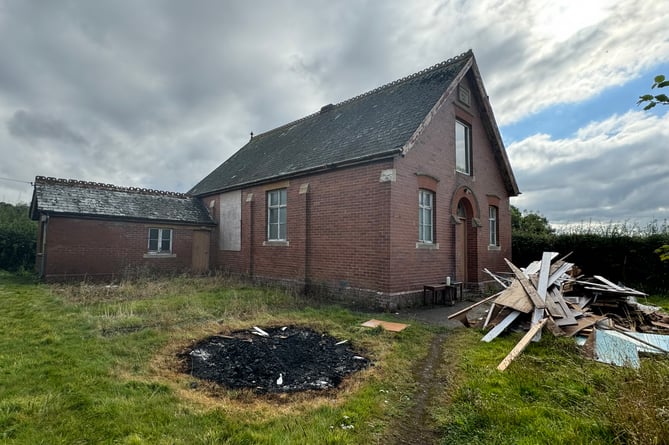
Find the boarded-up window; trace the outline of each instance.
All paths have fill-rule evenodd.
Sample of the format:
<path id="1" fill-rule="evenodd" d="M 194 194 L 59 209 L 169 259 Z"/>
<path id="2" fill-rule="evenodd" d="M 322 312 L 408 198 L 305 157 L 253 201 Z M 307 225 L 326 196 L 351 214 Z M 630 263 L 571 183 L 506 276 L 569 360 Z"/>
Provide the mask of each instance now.
<path id="1" fill-rule="evenodd" d="M 220 250 L 241 251 L 241 190 L 220 194 L 219 246 Z"/>

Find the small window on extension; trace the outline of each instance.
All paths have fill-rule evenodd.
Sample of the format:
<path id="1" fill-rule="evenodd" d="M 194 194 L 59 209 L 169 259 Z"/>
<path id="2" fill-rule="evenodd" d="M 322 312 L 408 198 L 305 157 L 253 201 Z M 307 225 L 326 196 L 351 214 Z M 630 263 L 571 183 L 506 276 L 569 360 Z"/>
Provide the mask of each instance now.
<path id="1" fill-rule="evenodd" d="M 149 253 L 160 254 L 158 253 L 168 254 L 172 252 L 172 229 L 154 228 L 150 228 L 149 230 L 148 249 Z"/>

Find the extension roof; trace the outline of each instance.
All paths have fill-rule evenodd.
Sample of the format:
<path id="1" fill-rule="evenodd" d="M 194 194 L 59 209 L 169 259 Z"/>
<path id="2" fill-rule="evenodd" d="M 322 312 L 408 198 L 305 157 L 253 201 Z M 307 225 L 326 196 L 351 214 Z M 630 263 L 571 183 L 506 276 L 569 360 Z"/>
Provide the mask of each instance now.
<path id="1" fill-rule="evenodd" d="M 417 136 L 431 118 L 432 113 L 470 70 L 478 91 L 473 92 L 483 105 L 482 115 L 509 193 L 514 196 L 519 193 L 471 50 L 456 57 L 338 104 L 324 106 L 321 111 L 251 138 L 248 143 L 191 189 L 188 193 L 197 196 L 232 190 L 255 184 L 273 181 L 341 166 L 396 156 L 410 148 Z"/>
<path id="2" fill-rule="evenodd" d="M 92 182 L 37 176 L 35 180 L 30 215 L 32 219 L 38 219 L 40 213 L 85 217 L 100 217 L 184 224 L 215 225 L 214 222 L 201 200 L 185 194 L 130 187 L 130 188 Z"/>

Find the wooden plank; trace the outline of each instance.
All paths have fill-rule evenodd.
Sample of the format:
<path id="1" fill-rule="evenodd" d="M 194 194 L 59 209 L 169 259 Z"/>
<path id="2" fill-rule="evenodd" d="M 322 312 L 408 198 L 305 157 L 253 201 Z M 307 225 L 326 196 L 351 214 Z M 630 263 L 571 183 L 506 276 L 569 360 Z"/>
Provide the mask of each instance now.
<path id="1" fill-rule="evenodd" d="M 634 295 L 647 295 L 647 294 L 628 287 L 618 285 L 610 281 L 603 277 L 598 275 L 594 275 L 594 279 L 595 278 L 612 287 L 622 293 L 628 293 Z"/>
<path id="2" fill-rule="evenodd" d="M 553 300 L 560 309 L 564 315 L 564 317 L 558 320 L 556 320 L 556 324 L 561 327 L 571 325 L 576 325 L 577 321 L 574 313 L 564 300 L 560 291 L 556 288 L 552 288 L 550 292 L 550 299 Z"/>
<path id="3" fill-rule="evenodd" d="M 593 277 L 597 279 L 607 285 L 615 289 L 620 290 L 625 290 L 620 286 L 603 277 L 598 275 L 594 275 Z"/>
<path id="4" fill-rule="evenodd" d="M 654 326 L 666 329 L 669 329 L 669 324 L 663 323 L 664 322 L 655 321 L 651 321 L 651 324 Z"/>
<path id="5" fill-rule="evenodd" d="M 380 326 L 384 329 L 390 331 L 395 332 L 399 332 L 403 330 L 410 325 L 400 323 L 390 322 L 375 319 L 371 319 L 361 324 L 362 326 L 367 327 L 374 328 Z"/>
<path id="6" fill-rule="evenodd" d="M 546 325 L 547 328 L 554 336 L 559 337 L 564 336 L 566 335 L 564 331 L 555 323 L 556 322 L 549 317 L 548 316 L 548 321 Z"/>
<path id="7" fill-rule="evenodd" d="M 537 293 L 536 289 L 532 285 L 522 271 L 507 259 L 505 257 L 505 261 L 510 268 L 513 272 L 516 277 L 521 283 L 523 287 L 532 301 L 535 307 L 542 309 L 545 308 L 545 304 Z"/>
<path id="8" fill-rule="evenodd" d="M 528 265 L 528 266 L 524 268 L 524 274 L 529 277 L 529 276 L 534 274 L 538 272 L 540 269 L 541 262 L 539 261 L 533 261 L 533 262 Z"/>
<path id="9" fill-rule="evenodd" d="M 558 256 L 556 252 L 544 252 L 542 255 L 541 265 L 539 273 L 539 278 L 536 290 L 543 303 L 545 303 L 546 299 L 548 285 L 548 281 L 551 268 L 551 261 L 554 256 Z M 532 317 L 532 326 L 534 326 L 544 318 L 544 308 L 535 307 Z M 539 329 L 531 340 L 536 342 L 541 339 L 541 332 Z"/>
<path id="10" fill-rule="evenodd" d="M 495 301 L 495 304 L 505 306 L 524 313 L 529 313 L 533 310 L 534 306 L 521 284 L 518 280 L 514 280 L 508 288 L 503 291 Z"/>
<path id="11" fill-rule="evenodd" d="M 548 313 L 554 318 L 558 319 L 562 319 L 567 317 L 567 315 L 559 304 L 553 296 L 553 290 L 552 288 L 546 299 L 546 308 Z"/>
<path id="12" fill-rule="evenodd" d="M 550 276 L 548 280 L 548 286 L 550 286 L 554 284 L 559 278 L 566 274 L 567 271 L 571 269 L 574 265 L 573 263 L 564 263 L 556 270 L 551 272 Z"/>
<path id="13" fill-rule="evenodd" d="M 508 315 L 498 324 L 485 335 L 480 341 L 489 342 L 501 334 L 522 312 L 517 311 L 513 311 Z"/>
<path id="14" fill-rule="evenodd" d="M 633 295 L 640 296 L 647 296 L 647 294 L 631 289 L 625 289 L 621 290 L 610 288 L 606 288 L 591 286 L 584 286 L 584 289 L 597 291 L 598 292 L 604 292 L 609 294 L 613 294 L 622 297 Z"/>
<path id="15" fill-rule="evenodd" d="M 528 277 L 540 271 L 541 265 L 541 261 L 534 261 L 524 269 L 526 276 Z M 550 252 L 551 255 L 550 260 L 551 261 L 559 254 L 556 252 Z"/>
<path id="16" fill-rule="evenodd" d="M 561 308 L 565 315 L 565 318 L 569 318 L 574 319 L 575 315 L 572 310 L 566 302 L 563 297 L 560 291 L 556 288 L 551 288 L 551 295 L 554 300 Z"/>
<path id="17" fill-rule="evenodd" d="M 568 337 L 572 337 L 577 334 L 582 330 L 590 327 L 594 325 L 599 321 L 608 318 L 604 316 L 593 315 L 595 314 L 589 314 L 589 315 L 578 320 L 576 325 L 570 326 L 565 326 L 561 327 Z"/>
<path id="18" fill-rule="evenodd" d="M 502 293 L 500 292 L 497 293 L 477 302 L 451 315 L 447 317 L 450 319 L 455 318 L 462 314 L 467 312 L 476 307 L 493 299 L 497 297 Z"/>
<path id="19" fill-rule="evenodd" d="M 500 363 L 497 368 L 500 371 L 504 371 L 515 358 L 520 355 L 534 337 L 541 332 L 541 330 L 548 320 L 548 318 L 544 318 L 530 328 L 530 329 L 520 341 L 516 345 L 506 357 Z"/>
<path id="20" fill-rule="evenodd" d="M 492 303 L 490 307 L 483 325 L 482 328 L 485 329 L 488 325 L 489 324 L 492 317 L 492 315 L 495 309 L 495 303 Z"/>
<path id="21" fill-rule="evenodd" d="M 507 288 L 508 286 L 507 284 L 502 281 L 499 277 L 491 272 L 486 268 L 484 268 L 483 271 L 489 275 L 499 284 L 504 288 Z"/>

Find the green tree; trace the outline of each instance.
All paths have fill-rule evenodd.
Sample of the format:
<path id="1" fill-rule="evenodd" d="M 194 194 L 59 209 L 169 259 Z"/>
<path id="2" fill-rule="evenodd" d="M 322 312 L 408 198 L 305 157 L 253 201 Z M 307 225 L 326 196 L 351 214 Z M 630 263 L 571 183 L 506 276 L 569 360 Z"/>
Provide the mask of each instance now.
<path id="1" fill-rule="evenodd" d="M 669 245 L 664 245 L 654 251 L 654 252 L 660 256 L 660 260 L 663 261 L 669 262 Z"/>
<path id="2" fill-rule="evenodd" d="M 23 269 L 28 270 L 33 267 L 35 259 L 35 250 L 37 227 L 37 222 L 33 221 L 29 218 L 29 209 L 27 205 L 23 204 L 14 205 L 6 203 L 0 202 L 0 269 L 14 271 Z"/>
<path id="3" fill-rule="evenodd" d="M 658 104 L 669 105 L 669 97 L 665 94 L 651 95 L 653 94 L 647 94 L 642 96 L 641 95 L 636 105 L 645 104 L 643 110 L 648 110 L 654 107 Z M 658 75 L 654 77 L 654 82 L 651 89 L 669 87 L 669 81 L 667 81 L 664 75 Z M 669 262 L 669 245 L 664 245 L 654 251 L 660 256 L 661 261 Z"/>
<path id="4" fill-rule="evenodd" d="M 669 105 L 669 97 L 665 94 L 662 93 L 657 95 L 647 94 L 640 96 L 638 102 L 637 100 L 637 105 L 645 104 L 643 110 L 648 110 L 654 107 L 658 104 Z M 659 88 L 663 88 L 669 86 L 669 81 L 666 80 L 664 75 L 658 75 L 654 77 L 654 82 L 651 89 Z"/>
<path id="5" fill-rule="evenodd" d="M 543 216 L 537 213 L 526 210 L 522 212 L 515 206 L 511 206 L 512 228 L 512 232 L 515 234 L 521 233 L 525 234 L 548 235 L 554 233 L 554 229 L 551 228 L 547 219 Z"/>

